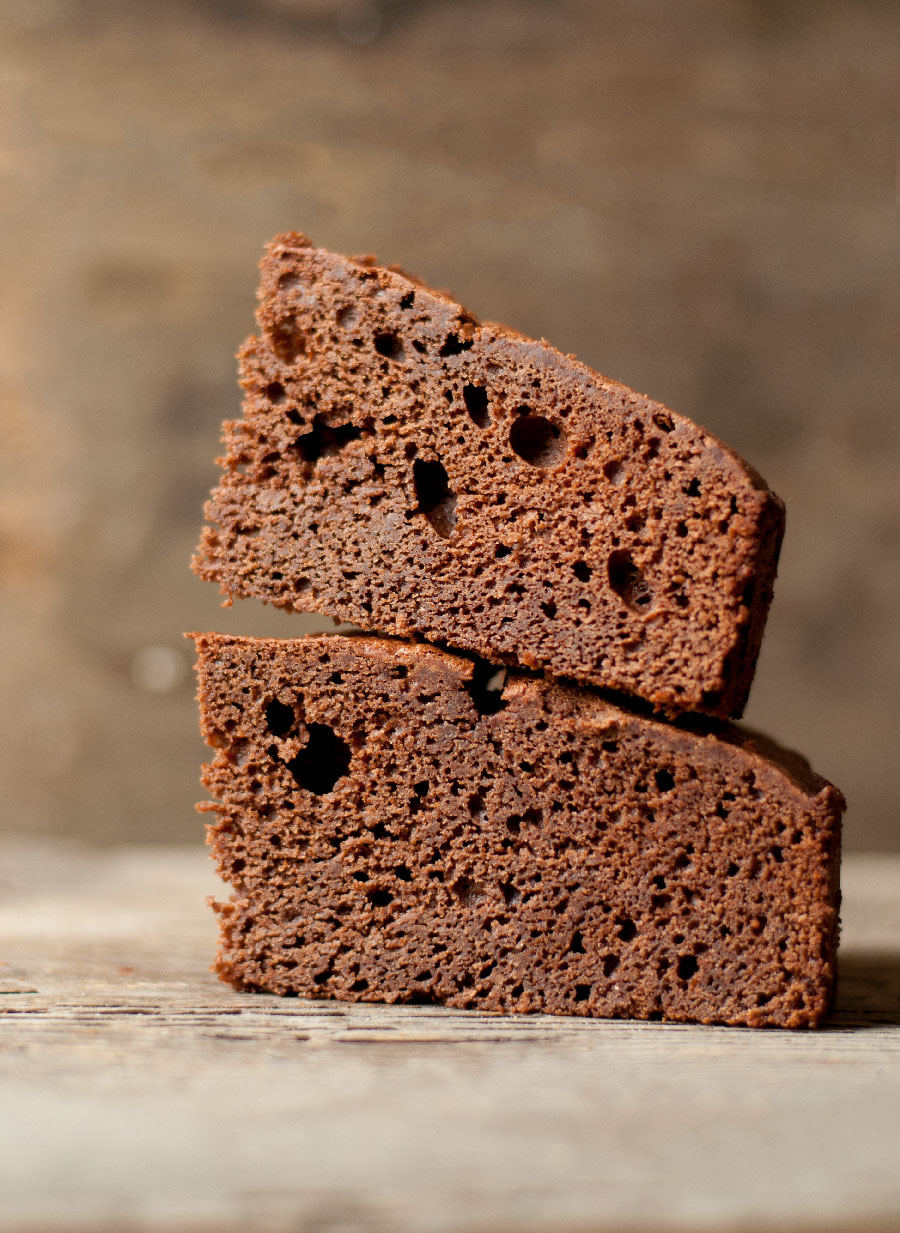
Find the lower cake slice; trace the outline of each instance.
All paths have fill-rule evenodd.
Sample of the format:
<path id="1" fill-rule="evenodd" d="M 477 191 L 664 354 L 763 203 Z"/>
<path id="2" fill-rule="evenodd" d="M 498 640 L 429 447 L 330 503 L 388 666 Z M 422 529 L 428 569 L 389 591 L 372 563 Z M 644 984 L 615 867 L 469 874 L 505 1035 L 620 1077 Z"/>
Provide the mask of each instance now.
<path id="1" fill-rule="evenodd" d="M 229 902 L 216 904 L 222 930 L 216 971 L 236 988 L 346 1000 L 429 1003 L 496 1011 L 527 1011 L 762 1026 L 808 1027 L 820 1023 L 833 999 L 838 928 L 841 793 L 811 771 L 804 760 L 731 725 L 674 726 L 624 710 L 593 692 L 519 674 L 486 681 L 487 668 L 431 647 L 372 637 L 314 636 L 289 641 L 196 633 L 202 734 L 216 753 L 202 780 L 216 800 L 199 807 L 216 814 L 208 833 L 220 874 L 234 888 Z"/>

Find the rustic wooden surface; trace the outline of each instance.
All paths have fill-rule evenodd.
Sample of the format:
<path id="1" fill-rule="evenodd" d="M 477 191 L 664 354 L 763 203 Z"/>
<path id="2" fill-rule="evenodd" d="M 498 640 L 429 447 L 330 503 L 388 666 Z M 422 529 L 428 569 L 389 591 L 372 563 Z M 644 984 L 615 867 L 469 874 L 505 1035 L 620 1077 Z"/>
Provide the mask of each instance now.
<path id="1" fill-rule="evenodd" d="M 237 995 L 207 973 L 216 930 L 203 898 L 216 887 L 205 854 L 197 849 L 124 849 L 103 853 L 5 843 L 0 859 L 0 1228 L 20 1230 L 289 1230 L 293 1233 L 557 1233 L 611 1230 L 883 1230 L 900 1228 L 900 859 L 857 857 L 846 862 L 842 989 L 837 1013 L 825 1031 L 798 1034 L 536 1017 L 505 1018 L 419 1007 L 404 1010 Z"/>

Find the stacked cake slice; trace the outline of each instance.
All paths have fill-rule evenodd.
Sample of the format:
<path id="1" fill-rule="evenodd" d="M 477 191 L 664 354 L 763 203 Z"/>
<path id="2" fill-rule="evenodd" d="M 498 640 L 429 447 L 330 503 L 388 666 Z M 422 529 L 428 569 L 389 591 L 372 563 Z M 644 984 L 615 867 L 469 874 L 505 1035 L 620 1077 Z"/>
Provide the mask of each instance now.
<path id="1" fill-rule="evenodd" d="M 326 253 L 293 233 L 273 242 L 263 262 L 259 335 L 240 352 L 245 418 L 227 425 L 224 476 L 213 494 L 195 568 L 230 596 L 255 596 L 296 611 L 316 611 L 392 637 L 333 636 L 277 641 L 198 635 L 202 727 L 216 754 L 203 779 L 216 800 L 210 840 L 233 897 L 221 906 L 220 973 L 238 987 L 323 997 L 759 1025 L 807 1026 L 820 1022 L 834 994 L 841 796 L 797 757 L 722 720 L 743 710 L 762 636 L 783 529 L 783 505 L 746 464 L 696 425 L 542 344 L 477 320 L 457 303 L 400 272 Z"/>

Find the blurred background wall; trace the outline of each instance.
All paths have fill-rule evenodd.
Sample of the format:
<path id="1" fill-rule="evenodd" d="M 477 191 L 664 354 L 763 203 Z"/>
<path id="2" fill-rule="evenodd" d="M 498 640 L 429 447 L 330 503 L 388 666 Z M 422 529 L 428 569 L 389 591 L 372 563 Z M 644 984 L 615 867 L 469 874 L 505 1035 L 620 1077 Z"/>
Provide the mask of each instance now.
<path id="1" fill-rule="evenodd" d="M 257 262 L 263 242 L 281 229 L 302 229 L 323 245 L 397 262 L 455 293 L 482 318 L 505 320 L 690 415 L 743 452 L 788 503 L 788 531 L 768 633 L 746 719 L 801 750 L 849 795 L 848 846 L 900 848 L 900 449 L 896 347 L 900 320 L 894 178 L 898 29 L 895 3 L 857 0 L 380 0 L 159 0 L 130 5 L 107 0 L 0 0 L 0 765 L 3 827 L 101 841 L 199 839 L 199 742 L 186 628 L 289 634 L 314 625 L 246 602 L 222 612 L 216 592 L 187 571 L 205 494 L 214 479 L 220 419 L 239 412 L 232 352 L 251 328 Z"/>

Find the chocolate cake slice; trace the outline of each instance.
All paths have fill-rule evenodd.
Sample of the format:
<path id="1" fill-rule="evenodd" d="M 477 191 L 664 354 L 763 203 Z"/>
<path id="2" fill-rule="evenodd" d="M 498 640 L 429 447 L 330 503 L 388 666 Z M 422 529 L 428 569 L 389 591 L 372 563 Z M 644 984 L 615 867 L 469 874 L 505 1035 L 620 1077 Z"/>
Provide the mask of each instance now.
<path id="1" fill-rule="evenodd" d="M 502 689 L 491 689 L 482 666 L 430 647 L 370 637 L 320 636 L 281 641 L 197 634 L 202 730 L 217 756 L 203 771 L 216 820 L 208 830 L 220 872 L 234 889 L 230 902 L 216 905 L 222 929 L 217 971 L 236 988 L 349 1000 L 432 1003 L 497 1011 L 531 1011 L 748 1025 L 815 1026 L 830 1008 L 835 976 L 841 795 L 798 757 L 728 725 L 675 726 L 630 713 L 588 691 L 512 673 Z"/>
<path id="2" fill-rule="evenodd" d="M 226 425 L 224 476 L 213 494 L 194 568 L 230 596 L 255 596 L 287 609 L 319 612 L 376 631 L 415 637 L 641 697 L 668 714 L 697 710 L 720 716 L 740 715 L 749 689 L 770 599 L 783 528 L 783 504 L 739 457 L 692 422 L 541 343 L 499 325 L 481 324 L 459 304 L 402 273 L 313 248 L 305 237 L 291 233 L 272 242 L 262 264 L 260 334 L 240 353 L 245 418 Z"/>

